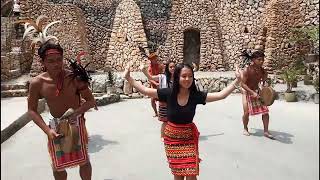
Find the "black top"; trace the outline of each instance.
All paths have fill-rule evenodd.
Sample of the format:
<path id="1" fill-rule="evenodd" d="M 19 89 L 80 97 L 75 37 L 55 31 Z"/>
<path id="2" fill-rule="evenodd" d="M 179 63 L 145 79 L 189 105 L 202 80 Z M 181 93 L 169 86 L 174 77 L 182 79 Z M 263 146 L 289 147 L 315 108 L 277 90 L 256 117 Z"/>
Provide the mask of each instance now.
<path id="1" fill-rule="evenodd" d="M 173 97 L 171 88 L 162 88 L 164 89 L 159 89 L 157 90 L 159 101 L 166 102 L 167 104 L 167 117 L 170 122 L 177 124 L 185 124 L 192 123 L 196 108 L 197 104 L 201 104 L 205 105 L 206 103 L 207 92 L 202 92 L 201 91 L 192 94 L 190 93 L 188 101 L 186 105 L 185 106 L 181 106 L 178 104 L 177 97 Z"/>

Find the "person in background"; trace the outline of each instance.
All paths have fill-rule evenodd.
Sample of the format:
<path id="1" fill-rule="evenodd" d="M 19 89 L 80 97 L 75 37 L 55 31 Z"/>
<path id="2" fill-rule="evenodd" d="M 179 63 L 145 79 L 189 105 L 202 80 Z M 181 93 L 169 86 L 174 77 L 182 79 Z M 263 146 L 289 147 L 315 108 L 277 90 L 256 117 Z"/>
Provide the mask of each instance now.
<path id="1" fill-rule="evenodd" d="M 145 65 L 143 63 L 140 67 L 141 71 L 145 74 L 149 81 L 151 80 L 159 82 L 158 88 L 162 89 L 163 88 L 172 88 L 173 82 L 173 75 L 175 67 L 175 63 L 173 62 L 168 62 L 164 64 L 165 68 L 164 73 L 159 74 L 157 75 L 153 75 L 149 74 L 147 70 Z M 161 128 L 161 138 L 163 141 L 164 133 L 163 135 L 164 128 L 168 120 L 167 119 L 167 106 L 166 102 L 163 102 L 159 101 L 159 106 L 158 117 L 159 121 L 163 122 Z"/>
<path id="2" fill-rule="evenodd" d="M 158 61 L 158 55 L 157 57 L 156 53 L 151 53 L 148 57 L 148 59 L 150 62 L 148 69 L 148 73 L 152 76 L 158 75 L 161 71 L 161 66 L 159 62 Z M 154 113 L 154 117 L 158 117 L 158 113 L 156 103 L 157 99 L 152 97 L 151 98 L 151 105 L 153 109 Z M 159 82 L 155 80 L 151 79 L 149 79 L 150 86 L 155 89 L 158 88 L 159 84 Z"/>
<path id="3" fill-rule="evenodd" d="M 243 77 L 241 85 L 242 89 L 242 98 L 243 110 L 244 112 L 242 118 L 244 129 L 243 134 L 247 136 L 251 136 L 248 130 L 249 116 L 252 116 L 262 114 L 262 118 L 264 129 L 264 136 L 274 140 L 274 137 L 270 134 L 269 129 L 269 111 L 267 106 L 263 105 L 259 95 L 259 84 L 265 85 L 266 80 L 268 75 L 266 71 L 262 66 L 264 62 L 264 55 L 263 51 L 257 50 L 252 53 L 247 51 L 243 51 L 243 56 L 248 59 L 251 63 L 244 69 L 243 73 Z"/>

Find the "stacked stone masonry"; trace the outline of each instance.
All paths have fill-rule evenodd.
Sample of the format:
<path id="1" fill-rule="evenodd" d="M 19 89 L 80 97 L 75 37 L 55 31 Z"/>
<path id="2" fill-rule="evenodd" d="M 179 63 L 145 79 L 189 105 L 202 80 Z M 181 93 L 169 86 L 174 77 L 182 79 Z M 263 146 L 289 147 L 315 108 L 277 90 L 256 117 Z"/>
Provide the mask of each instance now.
<path id="1" fill-rule="evenodd" d="M 198 32 L 200 36 L 199 51 L 199 58 L 197 62 L 200 71 L 226 71 L 234 69 L 234 64 L 242 61 L 239 57 L 241 50 L 245 48 L 265 50 L 266 56 L 266 68 L 271 72 L 275 70 L 278 61 L 291 62 L 297 55 L 295 47 L 289 47 L 288 36 L 290 28 L 303 25 L 319 25 L 319 0 L 218 0 L 214 1 L 208 0 L 162 0 L 158 1 L 150 0 L 28 0 L 21 0 L 22 17 L 35 19 L 41 14 L 48 15 L 49 21 L 61 19 L 63 23 L 56 25 L 48 32 L 58 36 L 65 50 L 66 58 L 74 58 L 79 51 L 85 51 L 89 53 L 83 60 L 87 62 L 92 62 L 92 68 L 98 71 L 104 71 L 109 68 L 119 71 L 131 60 L 135 62 L 133 67 L 136 71 L 139 63 L 142 59 L 137 49 L 138 44 L 149 47 L 149 51 L 158 51 L 161 61 L 184 62 L 184 33 L 188 31 Z M 34 56 L 31 73 L 37 74 L 40 70 L 38 57 Z"/>

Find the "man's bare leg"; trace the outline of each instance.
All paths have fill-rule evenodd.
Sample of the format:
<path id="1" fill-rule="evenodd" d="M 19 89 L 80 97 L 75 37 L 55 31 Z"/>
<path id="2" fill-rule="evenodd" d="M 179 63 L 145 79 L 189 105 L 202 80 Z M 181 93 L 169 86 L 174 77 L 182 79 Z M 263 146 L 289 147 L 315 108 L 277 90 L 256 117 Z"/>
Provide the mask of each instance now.
<path id="1" fill-rule="evenodd" d="M 269 121 L 269 114 L 267 113 L 268 114 L 264 114 L 263 113 L 262 118 L 264 129 L 264 136 L 270 138 L 270 139 L 274 139 L 274 138 L 270 133 L 268 129 Z"/>
<path id="2" fill-rule="evenodd" d="M 53 170 L 53 175 L 55 180 L 67 180 L 67 174 L 66 170 L 62 171 L 57 171 Z"/>
<path id="3" fill-rule="evenodd" d="M 248 106 L 246 96 L 245 94 L 242 94 L 242 99 L 243 109 L 243 113 L 244 111 L 242 118 L 244 129 L 243 134 L 247 136 L 250 136 L 250 134 L 248 130 L 249 116 L 248 110 Z"/>
<path id="4" fill-rule="evenodd" d="M 157 109 L 156 106 L 156 102 L 155 98 L 151 98 L 151 105 L 153 109 L 155 114 L 154 117 L 157 117 L 158 115 Z"/>
<path id="5" fill-rule="evenodd" d="M 80 176 L 82 180 L 91 180 L 92 173 L 92 169 L 91 164 L 92 163 L 88 162 L 87 163 L 81 166 L 80 166 L 79 170 L 80 172 Z"/>

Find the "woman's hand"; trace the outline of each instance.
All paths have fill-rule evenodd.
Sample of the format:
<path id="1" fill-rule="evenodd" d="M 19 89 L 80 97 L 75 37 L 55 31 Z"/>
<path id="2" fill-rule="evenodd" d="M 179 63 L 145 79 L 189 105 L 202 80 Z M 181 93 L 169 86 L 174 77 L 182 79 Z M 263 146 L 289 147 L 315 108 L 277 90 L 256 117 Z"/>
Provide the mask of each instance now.
<path id="1" fill-rule="evenodd" d="M 242 81 L 243 75 L 243 71 L 239 69 L 238 65 L 236 63 L 235 68 L 235 74 L 237 81 L 237 83 L 240 83 Z"/>
<path id="2" fill-rule="evenodd" d="M 148 65 L 144 62 L 141 62 L 139 68 L 142 72 L 147 70 Z"/>
<path id="3" fill-rule="evenodd" d="M 123 74 L 125 79 L 127 79 L 128 80 L 130 76 L 130 69 L 131 63 L 130 61 L 127 65 Z"/>

